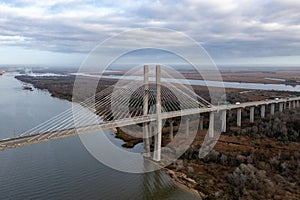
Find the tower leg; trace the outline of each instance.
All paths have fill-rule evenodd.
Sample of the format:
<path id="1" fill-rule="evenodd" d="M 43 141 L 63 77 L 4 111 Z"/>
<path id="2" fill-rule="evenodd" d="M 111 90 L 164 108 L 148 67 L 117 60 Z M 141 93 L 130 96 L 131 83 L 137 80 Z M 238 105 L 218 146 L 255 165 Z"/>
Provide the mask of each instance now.
<path id="1" fill-rule="evenodd" d="M 159 65 L 157 65 L 156 68 L 156 78 L 157 96 L 156 108 L 157 120 L 157 131 L 155 135 L 155 146 L 153 160 L 158 161 L 162 160 L 161 159 L 161 151 L 162 133 L 162 128 L 161 109 L 161 69 Z"/>
<path id="2" fill-rule="evenodd" d="M 148 103 L 149 99 L 148 94 L 149 87 L 148 82 L 148 77 L 149 69 L 147 65 L 145 65 L 144 68 L 144 89 L 143 110 L 143 114 L 144 116 L 148 114 Z M 150 149 L 149 132 L 149 127 L 148 123 L 144 123 L 143 126 L 143 135 L 144 149 L 145 153 L 144 156 L 149 157 L 150 157 Z"/>

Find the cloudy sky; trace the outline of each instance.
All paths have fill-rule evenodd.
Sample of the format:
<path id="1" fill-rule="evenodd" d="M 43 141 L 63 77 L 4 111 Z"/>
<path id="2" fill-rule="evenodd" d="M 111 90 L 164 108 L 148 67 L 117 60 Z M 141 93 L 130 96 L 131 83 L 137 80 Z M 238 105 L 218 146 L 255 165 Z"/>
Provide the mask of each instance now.
<path id="1" fill-rule="evenodd" d="M 92 49 L 101 42 L 110 37 L 135 28 L 156 27 L 172 29 L 186 34 L 201 44 L 217 64 L 288 65 L 297 65 L 300 61 L 300 0 L 294 0 L 196 0 L 167 0 L 155 1 L 141 0 L 137 1 L 119 0 L 106 0 L 102 1 L 94 0 L 81 1 L 71 0 L 55 0 L 51 1 L 29 0 L 1 0 L 0 5 L 0 64 L 26 64 L 66 66 L 78 66 Z"/>

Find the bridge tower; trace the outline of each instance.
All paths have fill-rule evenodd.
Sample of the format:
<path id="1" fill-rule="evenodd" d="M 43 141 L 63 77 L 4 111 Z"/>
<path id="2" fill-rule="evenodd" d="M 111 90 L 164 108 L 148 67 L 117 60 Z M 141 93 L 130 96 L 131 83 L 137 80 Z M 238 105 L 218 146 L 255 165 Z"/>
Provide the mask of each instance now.
<path id="1" fill-rule="evenodd" d="M 161 69 L 160 65 L 156 65 L 156 96 L 156 113 L 157 117 L 156 122 L 157 128 L 157 132 L 154 137 L 155 137 L 154 151 L 153 160 L 158 161 L 162 160 L 161 159 L 161 152 L 162 134 L 162 128 L 161 109 Z"/>
<path id="2" fill-rule="evenodd" d="M 162 160 L 161 159 L 161 154 L 162 132 L 162 128 L 161 107 L 161 69 L 160 65 L 156 65 L 156 128 L 153 127 L 155 131 L 154 132 L 154 147 L 153 160 L 158 161 Z M 149 67 L 148 65 L 144 65 L 144 89 L 143 110 L 143 114 L 146 115 L 148 114 L 149 98 Z M 152 127 L 149 127 L 149 123 L 145 122 L 143 125 L 143 131 L 144 155 L 145 157 L 149 157 L 151 156 L 150 149 L 150 137 L 153 135 L 148 133 L 150 132 L 148 131 L 153 132 L 149 130 Z"/>
<path id="3" fill-rule="evenodd" d="M 145 65 L 144 68 L 144 91 L 143 108 L 143 115 L 147 115 L 148 114 L 149 96 L 149 69 L 148 65 Z M 150 157 L 150 146 L 149 129 L 149 123 L 147 122 L 146 121 L 143 125 L 143 139 L 145 152 L 144 156 L 146 157 Z"/>

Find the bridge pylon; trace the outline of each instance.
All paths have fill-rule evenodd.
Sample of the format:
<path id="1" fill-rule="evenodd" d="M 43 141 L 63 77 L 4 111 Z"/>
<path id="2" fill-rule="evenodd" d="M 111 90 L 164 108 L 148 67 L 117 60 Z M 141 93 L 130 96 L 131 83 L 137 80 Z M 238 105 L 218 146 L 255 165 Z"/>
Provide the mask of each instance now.
<path id="1" fill-rule="evenodd" d="M 148 65 L 144 65 L 144 91 L 143 108 L 143 114 L 144 116 L 148 114 L 149 96 L 149 69 Z M 146 121 L 143 125 L 143 135 L 144 149 L 145 151 L 144 156 L 146 157 L 150 157 L 150 148 L 149 123 L 147 122 Z"/>
<path id="2" fill-rule="evenodd" d="M 157 128 L 157 132 L 156 132 L 154 137 L 155 137 L 154 149 L 153 160 L 158 161 L 162 160 L 161 159 L 161 152 L 162 134 L 162 126 L 161 107 L 161 69 L 160 65 L 156 65 L 156 96 L 156 113 L 157 117 L 156 122 Z"/>

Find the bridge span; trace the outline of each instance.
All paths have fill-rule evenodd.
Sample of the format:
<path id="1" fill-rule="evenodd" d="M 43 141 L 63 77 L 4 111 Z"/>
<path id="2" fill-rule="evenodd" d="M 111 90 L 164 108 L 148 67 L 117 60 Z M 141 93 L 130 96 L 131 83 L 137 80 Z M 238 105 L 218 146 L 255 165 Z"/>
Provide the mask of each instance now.
<path id="1" fill-rule="evenodd" d="M 181 104 L 180 110 L 176 103 L 172 102 L 173 98 L 167 88 L 160 87 L 160 66 L 156 66 L 156 86 L 151 90 L 148 81 L 148 66 L 144 66 L 144 84 L 143 91 L 139 94 L 132 95 L 135 100 L 131 103 L 137 106 L 129 113 L 115 113 L 115 117 L 106 120 L 102 120 L 97 123 L 89 124 L 84 121 L 88 121 L 89 116 L 84 113 L 80 122 L 85 122 L 75 126 L 64 127 L 63 125 L 75 119 L 66 117 L 65 114 L 61 114 L 40 126 L 24 133 L 19 136 L 0 140 L 0 151 L 38 143 L 94 132 L 98 130 L 112 129 L 118 127 L 123 127 L 131 125 L 139 124 L 143 125 L 143 132 L 145 155 L 150 156 L 150 144 L 149 133 L 150 131 L 149 122 L 154 122 L 156 128 L 154 144 L 154 152 L 153 159 L 157 161 L 161 160 L 162 126 L 162 120 L 168 120 L 171 127 L 173 127 L 173 118 L 194 115 L 203 115 L 203 113 L 209 113 L 209 124 L 208 133 L 210 137 L 214 137 L 214 128 L 211 124 L 215 121 L 214 114 L 220 112 L 221 132 L 226 132 L 226 112 L 229 110 L 237 110 L 237 121 L 236 125 L 240 128 L 242 121 L 241 110 L 248 107 L 250 111 L 250 122 L 254 122 L 254 112 L 255 108 L 259 108 L 262 119 L 266 116 L 266 107 L 270 106 L 270 115 L 274 115 L 275 111 L 282 112 L 286 109 L 293 109 L 299 106 L 300 97 L 287 98 L 283 99 L 256 101 L 237 104 L 221 105 L 213 105 L 198 96 L 191 98 L 189 96 L 190 91 L 186 90 L 181 91 L 178 93 L 187 100 Z M 104 92 L 106 97 L 101 97 L 101 101 L 96 103 L 95 107 L 107 107 L 108 103 L 105 99 L 112 98 Z M 117 106 L 123 107 L 124 102 L 121 96 L 117 100 Z M 107 116 L 111 111 L 104 110 L 103 113 L 97 113 L 101 116 Z M 199 127 L 203 130 L 203 117 L 201 117 Z M 122 88 L 120 92 L 127 92 L 131 89 Z M 90 100 L 82 103 L 83 105 L 88 106 Z M 156 106 L 151 110 L 149 108 L 151 103 Z M 170 129 L 170 134 L 173 138 L 173 128 Z M 164 99 L 166 96 L 172 101 L 169 102 Z M 177 85 L 174 89 L 178 90 Z M 83 110 L 80 106 L 79 111 Z M 54 124 L 49 128 L 50 124 Z M 166 108 L 163 111 L 162 107 Z"/>

